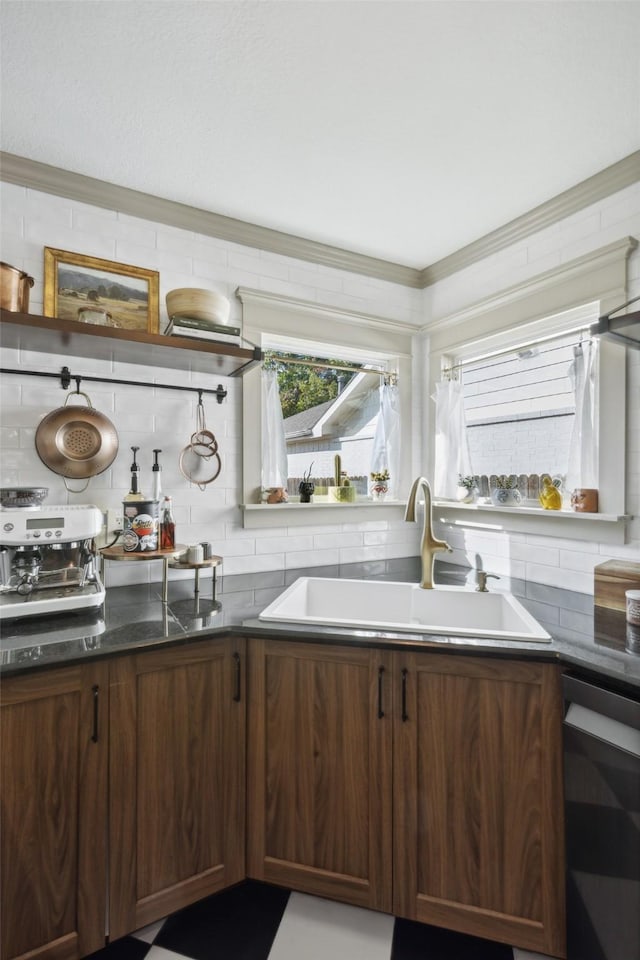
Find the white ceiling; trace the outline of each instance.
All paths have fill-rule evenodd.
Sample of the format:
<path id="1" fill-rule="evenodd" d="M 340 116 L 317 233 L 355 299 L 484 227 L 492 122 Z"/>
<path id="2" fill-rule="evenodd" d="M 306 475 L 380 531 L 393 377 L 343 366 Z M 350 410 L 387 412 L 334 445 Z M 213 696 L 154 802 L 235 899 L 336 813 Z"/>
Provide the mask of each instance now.
<path id="1" fill-rule="evenodd" d="M 416 268 L 433 263 L 640 148 L 640 2 L 444 0 L 106 0 L 2 0 L 2 136 L 4 151 L 203 209 Z"/>

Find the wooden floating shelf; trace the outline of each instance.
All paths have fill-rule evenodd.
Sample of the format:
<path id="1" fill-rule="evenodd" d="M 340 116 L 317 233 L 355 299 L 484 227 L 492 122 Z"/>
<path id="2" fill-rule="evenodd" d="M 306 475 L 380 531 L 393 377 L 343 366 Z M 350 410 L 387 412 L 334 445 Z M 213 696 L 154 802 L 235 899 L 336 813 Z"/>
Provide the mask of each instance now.
<path id="1" fill-rule="evenodd" d="M 177 369 L 220 376 L 239 376 L 262 361 L 262 351 L 257 347 L 244 348 L 231 344 L 164 335 L 89 324 L 38 315 L 13 312 L 2 309 L 0 316 L 0 342 L 3 347 L 51 353 L 63 356 L 95 359 Z"/>

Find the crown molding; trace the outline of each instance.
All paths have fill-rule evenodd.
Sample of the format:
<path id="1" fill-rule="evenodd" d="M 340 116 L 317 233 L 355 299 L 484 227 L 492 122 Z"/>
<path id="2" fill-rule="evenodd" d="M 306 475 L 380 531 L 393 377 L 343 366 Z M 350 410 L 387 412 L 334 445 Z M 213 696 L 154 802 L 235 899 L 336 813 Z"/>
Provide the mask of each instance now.
<path id="1" fill-rule="evenodd" d="M 415 288 L 421 287 L 421 270 L 310 240 L 120 186 L 46 164 L 0 151 L 0 179 L 17 185 L 127 214 L 133 216 L 262 250 Z"/>
<path id="2" fill-rule="evenodd" d="M 640 180 L 640 150 L 635 152 L 524 214 L 444 258 L 424 268 L 421 272 L 421 287 L 427 287 L 539 231 Z"/>
<path id="3" fill-rule="evenodd" d="M 510 222 L 421 270 L 299 237 L 110 183 L 5 152 L 0 152 L 0 179 L 24 187 L 60 196 L 156 222 L 262 250 L 418 289 L 425 288 L 467 267 L 640 180 L 640 149 Z"/>

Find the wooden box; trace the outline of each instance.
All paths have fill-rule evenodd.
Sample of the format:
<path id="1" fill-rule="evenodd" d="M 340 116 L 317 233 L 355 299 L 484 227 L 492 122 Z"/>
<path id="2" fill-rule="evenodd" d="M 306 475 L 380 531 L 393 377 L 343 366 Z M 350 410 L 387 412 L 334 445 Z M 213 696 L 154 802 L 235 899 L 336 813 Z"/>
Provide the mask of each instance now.
<path id="1" fill-rule="evenodd" d="M 609 560 L 594 567 L 594 605 L 621 611 L 626 611 L 626 604 L 625 591 L 635 589 L 640 589 L 640 564 L 632 561 Z"/>

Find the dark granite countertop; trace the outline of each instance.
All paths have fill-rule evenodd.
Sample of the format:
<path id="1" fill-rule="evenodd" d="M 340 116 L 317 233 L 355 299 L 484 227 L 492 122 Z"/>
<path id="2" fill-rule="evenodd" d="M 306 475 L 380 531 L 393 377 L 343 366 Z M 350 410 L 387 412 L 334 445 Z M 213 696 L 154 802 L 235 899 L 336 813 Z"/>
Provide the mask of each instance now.
<path id="1" fill-rule="evenodd" d="M 61 614 L 53 617 L 6 621 L 1 624 L 0 669 L 3 676 L 79 662 L 89 658 L 110 656 L 232 632 L 244 635 L 278 636 L 301 640 L 428 650 L 559 662 L 567 669 L 627 691 L 640 691 L 640 629 L 627 626 L 624 613 L 595 610 L 591 596 L 519 580 L 502 580 L 495 586 L 510 590 L 552 636 L 552 643 L 433 636 L 306 626 L 299 624 L 268 624 L 258 619 L 260 612 L 300 576 L 333 577 L 417 582 L 421 576 L 418 557 L 356 564 L 218 577 L 216 603 L 211 600 L 211 580 L 201 580 L 200 601 L 194 599 L 192 581 L 169 582 L 169 604 L 162 604 L 160 583 L 108 589 L 104 607 L 90 614 Z M 464 584 L 470 570 L 443 563 L 436 565 L 436 584 Z"/>

